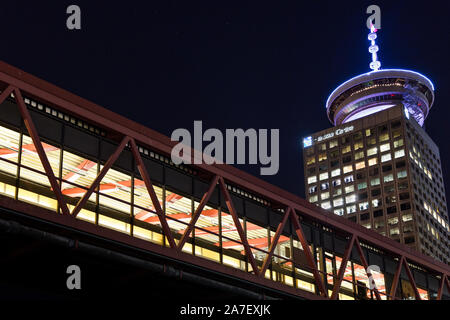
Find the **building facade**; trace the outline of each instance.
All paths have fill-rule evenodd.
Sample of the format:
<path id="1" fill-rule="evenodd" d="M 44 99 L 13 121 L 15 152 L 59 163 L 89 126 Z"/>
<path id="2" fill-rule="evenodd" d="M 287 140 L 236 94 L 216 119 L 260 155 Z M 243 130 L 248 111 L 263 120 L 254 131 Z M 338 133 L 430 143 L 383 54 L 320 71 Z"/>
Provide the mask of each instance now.
<path id="1" fill-rule="evenodd" d="M 361 225 L 449 264 L 449 227 L 444 185 L 438 149 L 431 139 L 412 117 L 407 117 L 402 106 L 396 106 L 317 133 L 311 136 L 311 144 L 304 147 L 305 190 L 309 201 Z"/>
<path id="2" fill-rule="evenodd" d="M 373 71 L 354 77 L 337 87 L 330 95 L 326 103 L 327 116 L 334 127 L 314 134 L 303 141 L 304 148 L 303 152 L 306 195 L 309 201 L 361 225 L 446 263 L 450 264 L 450 231 L 444 185 L 438 148 L 422 127 L 434 101 L 434 86 L 430 80 L 417 72 L 400 69 L 380 69 L 381 63 L 377 60 L 376 29 L 372 26 L 368 39 L 372 42 L 368 51 L 373 55 L 370 67 Z"/>

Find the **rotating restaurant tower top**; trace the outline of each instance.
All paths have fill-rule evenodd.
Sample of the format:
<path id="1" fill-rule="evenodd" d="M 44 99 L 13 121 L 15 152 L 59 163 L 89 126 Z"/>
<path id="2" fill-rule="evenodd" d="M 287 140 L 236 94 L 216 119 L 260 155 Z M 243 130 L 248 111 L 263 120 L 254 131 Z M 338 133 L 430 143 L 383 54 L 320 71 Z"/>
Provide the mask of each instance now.
<path id="1" fill-rule="evenodd" d="M 377 31 L 372 24 L 368 39 L 371 43 L 369 50 L 372 56 L 372 61 L 370 64 L 371 71 L 367 73 L 359 75 L 345 82 L 336 88 L 330 95 L 326 103 L 327 113 L 328 117 L 332 124 L 336 126 L 350 121 L 355 120 L 391 107 L 398 105 L 403 105 L 405 109 L 405 113 L 415 119 L 420 126 L 423 126 L 424 121 L 428 114 L 434 100 L 434 87 L 431 81 L 424 76 L 414 71 L 398 69 L 380 69 L 381 64 L 377 59 L 378 46 L 376 45 Z"/>

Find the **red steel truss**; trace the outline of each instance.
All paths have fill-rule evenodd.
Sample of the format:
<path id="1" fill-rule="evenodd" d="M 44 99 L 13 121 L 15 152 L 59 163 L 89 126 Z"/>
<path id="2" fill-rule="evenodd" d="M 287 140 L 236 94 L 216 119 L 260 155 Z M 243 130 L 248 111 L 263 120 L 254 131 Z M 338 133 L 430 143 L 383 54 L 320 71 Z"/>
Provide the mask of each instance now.
<path id="1" fill-rule="evenodd" d="M 20 112 L 59 205 L 62 215 L 50 215 L 49 219 L 95 232 L 105 234 L 112 238 L 144 247 L 149 247 L 164 254 L 205 266 L 252 281 L 312 299 L 337 299 L 346 267 L 352 251 L 355 246 L 366 271 L 368 265 L 359 241 L 380 247 L 398 257 L 399 264 L 391 288 L 391 299 L 396 299 L 396 293 L 401 272 L 404 267 L 415 293 L 416 300 L 421 298 L 408 264 L 408 260 L 441 275 L 441 282 L 437 298 L 441 299 L 445 284 L 450 291 L 450 267 L 412 250 L 374 232 L 366 229 L 343 218 L 335 216 L 289 193 L 231 167 L 218 165 L 196 165 L 203 170 L 210 173 L 212 177 L 209 188 L 202 198 L 179 242 L 176 244 L 146 168 L 137 147 L 137 143 L 151 147 L 169 155 L 173 143 L 166 137 L 58 88 L 4 63 L 0 61 L 0 83 L 3 87 L 0 99 L 1 104 L 10 94 L 16 101 Z M 22 97 L 22 92 L 56 106 L 60 109 L 77 115 L 101 126 L 112 130 L 122 137 L 121 142 L 75 207 L 71 213 L 46 155 L 46 145 L 41 142 L 38 133 Z M 156 247 L 151 244 L 142 245 L 141 241 L 97 225 L 86 226 L 85 222 L 77 220 L 76 216 L 125 148 L 130 148 L 139 172 L 151 199 L 164 234 L 170 247 Z M 221 191 L 245 250 L 245 255 L 254 272 L 243 274 L 229 269 L 181 252 L 206 204 L 217 186 Z M 273 201 L 284 205 L 285 209 L 282 219 L 270 243 L 269 252 L 259 270 L 243 230 L 226 184 L 225 180 L 253 191 Z M 312 294 L 295 289 L 264 279 L 264 275 L 271 262 L 273 254 L 281 236 L 282 231 L 289 220 L 302 246 L 304 255 L 315 280 L 319 295 Z M 329 297 L 325 279 L 318 269 L 299 220 L 303 217 L 311 218 L 318 222 L 332 227 L 347 235 L 348 241 L 338 274 L 333 286 L 331 297 Z M 375 286 L 373 292 L 379 301 L 380 295 Z M 367 271 L 367 275 L 370 280 L 372 275 Z"/>

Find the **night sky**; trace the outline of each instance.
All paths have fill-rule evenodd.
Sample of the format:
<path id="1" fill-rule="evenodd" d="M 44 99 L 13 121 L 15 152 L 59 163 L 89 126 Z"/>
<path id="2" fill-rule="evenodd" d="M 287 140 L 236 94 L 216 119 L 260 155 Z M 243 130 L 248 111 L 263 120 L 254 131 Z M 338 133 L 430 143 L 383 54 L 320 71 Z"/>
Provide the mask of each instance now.
<path id="1" fill-rule="evenodd" d="M 449 199 L 450 151 L 448 121 L 450 102 L 450 19 L 450 1 L 442 1 L 313 1 L 146 1 L 84 1 L 17 1 L 3 1 L 0 10 L 0 26 L 2 31 L 1 60 L 169 136 L 175 128 L 192 129 L 194 120 L 203 120 L 203 128 L 253 128 L 280 129 L 280 169 L 277 175 L 260 177 L 291 192 L 304 196 L 301 138 L 331 126 L 326 116 L 325 102 L 332 90 L 344 81 L 358 74 L 370 71 L 365 9 L 372 4 L 380 5 L 382 14 L 378 41 L 382 68 L 402 68 L 418 71 L 432 80 L 436 88 L 436 100 L 426 123 L 426 130 L 440 148 L 444 175 Z M 66 28 L 66 7 L 75 3 L 81 7 L 82 30 L 72 32 Z M 258 177 L 260 166 L 238 166 Z"/>

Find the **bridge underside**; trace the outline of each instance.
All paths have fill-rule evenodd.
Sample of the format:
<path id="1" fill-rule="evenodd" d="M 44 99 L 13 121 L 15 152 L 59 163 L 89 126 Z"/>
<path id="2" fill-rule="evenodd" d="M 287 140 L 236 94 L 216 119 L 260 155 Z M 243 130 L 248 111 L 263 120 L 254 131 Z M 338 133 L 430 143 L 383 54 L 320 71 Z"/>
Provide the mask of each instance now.
<path id="1" fill-rule="evenodd" d="M 237 279 L 230 278 L 199 267 L 176 261 L 152 253 L 139 251 L 115 242 L 67 228 L 63 229 L 59 226 L 0 207 L 0 247 L 2 253 L 0 257 L 0 299 L 64 300 L 88 299 L 90 301 L 109 299 L 121 299 L 135 301 L 156 301 L 169 300 L 183 303 L 187 301 L 216 301 L 234 299 L 258 300 L 287 299 L 302 299 L 299 297 L 262 287 Z M 66 283 L 68 276 L 67 267 L 71 265 L 78 265 L 81 271 L 81 290 L 68 290 Z"/>

